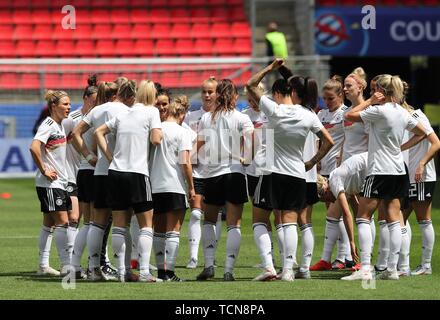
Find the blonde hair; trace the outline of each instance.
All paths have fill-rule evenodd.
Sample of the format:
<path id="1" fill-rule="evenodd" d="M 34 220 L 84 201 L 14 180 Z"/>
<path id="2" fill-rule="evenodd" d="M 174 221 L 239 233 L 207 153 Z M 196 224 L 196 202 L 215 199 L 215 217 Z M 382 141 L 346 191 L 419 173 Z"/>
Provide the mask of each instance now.
<path id="1" fill-rule="evenodd" d="M 399 76 L 395 75 L 394 76 L 387 74 L 381 76 L 377 79 L 376 84 L 377 88 L 382 90 L 385 96 L 391 97 L 393 102 L 398 103 L 402 103 L 404 96 L 404 87 L 402 81 Z"/>
<path id="2" fill-rule="evenodd" d="M 328 181 L 327 178 L 323 177 L 322 175 L 318 174 L 317 177 L 317 192 L 320 197 L 322 196 L 325 191 L 324 186 L 327 182 Z"/>
<path id="3" fill-rule="evenodd" d="M 215 77 L 216 76 L 210 76 L 210 77 L 202 82 L 202 86 L 206 84 L 210 84 L 217 85 L 218 83 Z"/>
<path id="4" fill-rule="evenodd" d="M 97 106 L 105 103 L 110 101 L 112 97 L 116 94 L 118 90 L 118 86 L 116 83 L 112 82 L 101 82 L 98 87 L 97 96 L 95 103 L 95 106 Z"/>
<path id="5" fill-rule="evenodd" d="M 409 85 L 406 81 L 402 81 L 403 87 L 403 98 L 401 104 L 401 106 L 405 109 L 410 113 L 412 113 L 414 112 L 414 108 L 406 102 L 407 95 L 409 92 Z"/>
<path id="6" fill-rule="evenodd" d="M 136 96 L 136 81 L 132 80 L 125 81 L 127 82 L 122 83 L 118 90 L 117 95 L 117 96 L 121 101 L 125 103 L 126 102 L 130 99 Z"/>
<path id="7" fill-rule="evenodd" d="M 168 105 L 167 109 L 168 113 L 168 116 L 170 116 L 174 118 L 178 118 L 182 115 L 186 114 L 187 110 L 189 106 L 187 97 L 185 96 L 178 96 L 172 103 Z"/>
<path id="8" fill-rule="evenodd" d="M 362 90 L 365 90 L 367 86 L 366 78 L 366 74 L 363 68 L 362 67 L 358 67 L 354 69 L 346 78 L 352 78 L 360 87 L 361 85 Z"/>
<path id="9" fill-rule="evenodd" d="M 343 84 L 342 77 L 338 75 L 334 75 L 332 78 L 326 81 L 323 87 L 323 91 L 329 90 L 334 92 L 338 95 L 342 95 L 343 93 Z"/>
<path id="10" fill-rule="evenodd" d="M 62 98 L 66 96 L 68 97 L 68 95 L 65 91 L 59 90 L 47 90 L 46 94 L 45 95 L 45 99 L 47 103 L 48 108 L 50 113 L 52 110 L 53 105 L 58 105 L 58 104 Z"/>
<path id="11" fill-rule="evenodd" d="M 177 96 L 174 100 L 175 103 L 179 104 L 183 107 L 185 108 L 185 112 L 187 112 L 190 107 L 190 103 L 188 97 L 185 95 L 179 95 L 181 96 Z"/>
<path id="12" fill-rule="evenodd" d="M 145 105 L 154 105 L 156 100 L 156 93 L 157 93 L 154 82 L 150 80 L 142 80 L 138 87 L 138 89 L 136 95 L 136 102 L 141 103 Z"/>

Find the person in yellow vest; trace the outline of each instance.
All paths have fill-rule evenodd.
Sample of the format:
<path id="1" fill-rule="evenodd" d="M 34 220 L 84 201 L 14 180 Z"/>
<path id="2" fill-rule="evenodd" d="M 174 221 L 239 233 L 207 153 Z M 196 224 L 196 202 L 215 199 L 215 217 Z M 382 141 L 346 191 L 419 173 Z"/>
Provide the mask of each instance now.
<path id="1" fill-rule="evenodd" d="M 269 22 L 267 29 L 268 31 L 265 36 L 266 41 L 267 45 L 267 56 L 269 57 L 286 59 L 288 56 L 287 44 L 285 36 L 282 32 L 278 31 L 278 25 L 274 22 Z"/>

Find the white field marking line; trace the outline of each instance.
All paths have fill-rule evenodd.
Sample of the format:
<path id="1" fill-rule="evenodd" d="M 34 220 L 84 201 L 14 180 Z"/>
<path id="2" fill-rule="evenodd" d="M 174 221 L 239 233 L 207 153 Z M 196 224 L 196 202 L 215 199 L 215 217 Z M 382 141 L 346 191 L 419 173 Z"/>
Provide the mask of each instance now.
<path id="1" fill-rule="evenodd" d="M 40 237 L 38 236 L 26 236 L 14 235 L 12 236 L 0 236 L 0 239 L 36 239 Z"/>

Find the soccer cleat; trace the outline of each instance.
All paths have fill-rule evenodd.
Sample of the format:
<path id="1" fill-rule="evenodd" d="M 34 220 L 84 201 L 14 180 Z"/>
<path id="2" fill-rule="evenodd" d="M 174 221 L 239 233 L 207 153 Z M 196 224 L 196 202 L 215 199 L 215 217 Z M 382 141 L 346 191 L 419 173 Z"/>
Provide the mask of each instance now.
<path id="1" fill-rule="evenodd" d="M 138 260 L 132 259 L 130 263 L 130 265 L 131 269 L 136 270 L 140 269 L 139 268 L 139 265 Z"/>
<path id="2" fill-rule="evenodd" d="M 140 274 L 139 278 L 139 282 L 155 283 L 162 282 L 163 282 L 163 280 L 159 278 L 154 277 L 153 275 L 149 273 L 150 274 Z"/>
<path id="3" fill-rule="evenodd" d="M 302 271 L 298 270 L 295 274 L 295 279 L 311 279 L 311 274 L 309 270 L 305 271 Z"/>
<path id="4" fill-rule="evenodd" d="M 196 277 L 196 280 L 200 281 L 204 281 L 210 279 L 210 278 L 214 278 L 214 266 L 209 266 L 211 267 L 204 268 L 202 272 Z"/>
<path id="5" fill-rule="evenodd" d="M 184 280 L 180 278 L 176 275 L 174 271 L 168 270 L 166 272 L 165 270 L 166 276 L 166 280 L 164 281 L 173 282 L 183 282 Z"/>
<path id="6" fill-rule="evenodd" d="M 386 270 L 382 272 L 375 278 L 382 280 L 399 280 L 399 276 L 397 271 L 392 271 Z"/>
<path id="7" fill-rule="evenodd" d="M 293 282 L 295 278 L 293 271 L 294 270 L 288 269 L 284 269 L 281 274 L 277 276 L 277 279 L 288 282 Z"/>
<path id="8" fill-rule="evenodd" d="M 345 269 L 345 263 L 341 261 L 336 259 L 332 264 L 332 266 L 331 264 L 332 270 L 340 270 Z"/>
<path id="9" fill-rule="evenodd" d="M 85 272 L 84 271 L 80 266 L 79 269 L 76 270 L 74 274 L 75 279 L 79 280 L 83 279 L 87 279 L 87 273 Z"/>
<path id="10" fill-rule="evenodd" d="M 350 268 L 350 272 L 351 270 L 352 272 L 360 270 L 361 266 L 361 265 L 362 264 L 358 263 L 356 264 Z"/>
<path id="11" fill-rule="evenodd" d="M 89 278 L 87 278 L 91 281 L 106 281 L 111 280 L 102 270 L 100 267 L 97 267 L 91 270 L 90 271 Z M 115 280 L 118 278 L 116 277 L 112 278 Z"/>
<path id="12" fill-rule="evenodd" d="M 347 281 L 362 280 L 372 280 L 373 278 L 373 276 L 370 270 L 366 271 L 360 270 L 354 272 L 349 276 L 342 277 L 341 280 Z"/>
<path id="13" fill-rule="evenodd" d="M 107 263 L 101 267 L 102 272 L 107 278 L 107 280 L 116 280 L 118 277 L 118 272 L 116 268 L 109 263 Z"/>
<path id="14" fill-rule="evenodd" d="M 187 269 L 195 269 L 197 267 L 197 263 L 198 263 L 197 259 L 193 258 L 191 258 L 186 266 Z"/>
<path id="15" fill-rule="evenodd" d="M 415 276 L 420 275 L 431 275 L 432 273 L 432 269 L 431 267 L 427 267 L 420 265 L 419 265 L 415 270 L 411 272 L 411 275 Z"/>
<path id="16" fill-rule="evenodd" d="M 323 271 L 332 270 L 332 264 L 324 260 L 321 260 L 309 268 L 310 271 Z"/>
<path id="17" fill-rule="evenodd" d="M 408 268 L 407 270 L 398 270 L 397 272 L 399 277 L 407 277 L 411 276 L 411 272 Z"/>
<path id="18" fill-rule="evenodd" d="M 131 272 L 129 272 L 125 274 L 125 282 L 138 282 L 139 280 L 139 276 Z"/>
<path id="19" fill-rule="evenodd" d="M 44 267 L 40 266 L 37 272 L 37 275 L 44 276 L 60 276 L 60 272 L 56 270 L 49 266 Z"/>
<path id="20" fill-rule="evenodd" d="M 253 279 L 253 281 L 271 281 L 276 279 L 277 278 L 277 274 L 275 270 L 276 269 L 269 270 L 271 269 L 265 269 L 262 273 Z"/>
<path id="21" fill-rule="evenodd" d="M 223 280 L 226 281 L 235 281 L 235 279 L 232 273 L 231 272 L 228 272 L 224 273 L 224 275 Z"/>
<path id="22" fill-rule="evenodd" d="M 354 268 L 356 264 L 353 260 L 349 260 L 345 259 L 345 268 L 350 269 Z"/>
<path id="23" fill-rule="evenodd" d="M 166 270 L 162 269 L 159 269 L 158 272 L 158 278 L 164 281 L 168 281 L 169 279 L 168 275 Z"/>
<path id="24" fill-rule="evenodd" d="M 375 265 L 374 268 L 374 270 L 376 273 L 380 273 L 385 271 L 386 269 L 387 268 L 382 269 L 378 267 Z"/>

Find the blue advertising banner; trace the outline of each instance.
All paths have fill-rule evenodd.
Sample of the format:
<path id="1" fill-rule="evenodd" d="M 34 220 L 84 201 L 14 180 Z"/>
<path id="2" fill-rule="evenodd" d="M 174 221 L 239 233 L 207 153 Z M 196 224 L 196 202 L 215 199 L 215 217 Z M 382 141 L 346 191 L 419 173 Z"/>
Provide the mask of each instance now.
<path id="1" fill-rule="evenodd" d="M 375 15 L 371 12 L 362 13 L 362 7 L 350 8 L 318 8 L 315 12 L 315 46 L 317 54 L 339 56 L 402 56 L 419 55 L 440 56 L 440 8 L 393 8 L 375 7 Z M 375 22 L 375 29 L 365 29 L 365 22 L 370 23 Z"/>
<path id="2" fill-rule="evenodd" d="M 5 178 L 20 177 L 31 177 L 35 175 L 37 169 L 30 154 L 29 147 L 32 141 L 32 138 L 19 138 L 17 139 L 0 139 L 0 178 L 7 177 Z"/>

